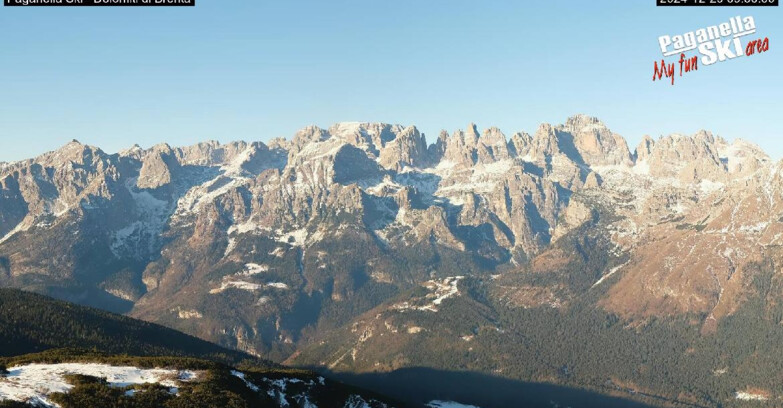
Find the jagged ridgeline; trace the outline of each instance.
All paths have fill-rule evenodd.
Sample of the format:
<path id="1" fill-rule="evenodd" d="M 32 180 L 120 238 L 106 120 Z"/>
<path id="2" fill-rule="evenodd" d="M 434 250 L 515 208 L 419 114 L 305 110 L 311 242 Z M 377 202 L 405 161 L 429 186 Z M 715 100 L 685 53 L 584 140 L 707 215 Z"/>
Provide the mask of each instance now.
<path id="1" fill-rule="evenodd" d="M 385 371 L 420 365 L 436 368 L 473 366 L 471 351 L 493 343 L 489 356 L 514 355 L 510 345 L 533 344 L 519 337 L 491 339 L 490 333 L 508 334 L 528 322 L 572 322 L 549 334 L 601 344 L 601 330 L 587 330 L 562 316 L 589 310 L 596 313 L 589 321 L 616 322 L 621 336 L 652 330 L 651 321 L 683 324 L 666 332 L 685 345 L 702 338 L 739 338 L 721 327 L 743 310 L 754 310 L 760 318 L 774 320 L 777 313 L 776 277 L 769 280 L 772 290 L 761 292 L 755 282 L 779 266 L 783 211 L 781 166 L 754 145 L 741 140 L 727 141 L 703 130 L 692 136 L 645 137 L 632 152 L 624 139 L 595 118 L 578 115 L 559 125 L 544 124 L 533 134 L 517 133 L 507 137 L 498 128 L 480 130 L 475 126 L 427 140 L 415 127 L 370 123 L 341 123 L 326 129 L 307 127 L 288 140 L 220 144 L 212 142 L 179 148 L 161 145 L 146 149 L 136 147 L 114 154 L 74 142 L 37 158 L 0 166 L 0 283 L 124 313 L 275 361 L 326 367 L 336 371 Z M 533 347 L 524 361 L 493 357 L 475 368 L 482 373 L 543 382 L 579 382 L 623 384 L 617 387 L 700 402 L 716 396 L 704 383 L 683 388 L 680 377 L 665 384 L 632 373 L 647 373 L 644 360 L 627 372 L 612 364 L 608 372 L 560 370 L 569 363 L 537 358 Z M 755 380 L 720 388 L 724 399 L 758 385 Z M 707 373 L 722 372 L 710 351 L 699 355 Z M 762 292 L 771 294 L 762 308 L 753 302 Z"/>

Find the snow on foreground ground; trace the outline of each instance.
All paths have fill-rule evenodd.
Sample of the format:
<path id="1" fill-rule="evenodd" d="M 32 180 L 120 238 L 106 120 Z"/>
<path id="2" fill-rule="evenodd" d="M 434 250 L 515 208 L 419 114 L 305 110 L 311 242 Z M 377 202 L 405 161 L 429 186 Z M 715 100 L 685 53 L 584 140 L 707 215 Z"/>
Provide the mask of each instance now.
<path id="1" fill-rule="evenodd" d="M 461 404 L 456 402 L 450 401 L 446 401 L 434 400 L 425 405 L 429 408 L 480 408 L 476 406 Z"/>
<path id="2" fill-rule="evenodd" d="M 176 388 L 179 381 L 188 381 L 197 379 L 198 375 L 195 371 L 164 369 L 144 369 L 128 366 L 113 366 L 104 364 L 86 363 L 64 363 L 60 364 L 34 364 L 12 367 L 8 369 L 9 374 L 0 377 L 0 400 L 29 401 L 53 407 L 58 406 L 48 400 L 48 395 L 57 392 L 67 392 L 73 387 L 65 381 L 64 376 L 68 374 L 78 374 L 92 376 L 106 379 L 111 386 L 122 387 L 135 384 L 156 383 L 172 388 L 172 392 L 177 392 Z"/>
<path id="3" fill-rule="evenodd" d="M 171 393 L 177 394 L 180 382 L 197 381 L 202 373 L 198 371 L 167 369 L 145 369 L 129 366 L 117 366 L 93 363 L 62 363 L 60 364 L 33 364 L 10 367 L 7 375 L 0 375 L 0 401 L 9 400 L 32 403 L 38 406 L 55 408 L 59 406 L 48 399 L 51 393 L 70 391 L 72 387 L 64 377 L 70 374 L 77 374 L 106 379 L 110 386 L 123 387 L 139 384 L 156 383 L 169 388 Z M 264 379 L 262 388 L 247 380 L 244 373 L 232 370 L 233 375 L 243 380 L 248 388 L 256 392 L 264 392 L 277 401 L 280 407 L 292 407 L 295 400 L 302 408 L 319 408 L 309 399 L 315 387 L 325 386 L 325 380 L 322 376 L 306 382 L 298 378 Z M 372 399 L 368 401 L 358 395 L 351 395 L 344 403 L 343 408 L 363 408 L 378 407 L 387 408 L 387 405 Z M 302 384 L 306 386 L 307 391 L 291 394 L 287 388 L 293 384 Z M 472 408 L 464 405 L 444 405 L 443 408 Z"/>

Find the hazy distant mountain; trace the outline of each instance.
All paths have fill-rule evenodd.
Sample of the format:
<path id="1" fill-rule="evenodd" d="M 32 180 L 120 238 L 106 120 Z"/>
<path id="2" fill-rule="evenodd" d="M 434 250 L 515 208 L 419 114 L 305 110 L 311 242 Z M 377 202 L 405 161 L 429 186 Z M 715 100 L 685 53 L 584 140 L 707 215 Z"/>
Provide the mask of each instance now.
<path id="1" fill-rule="evenodd" d="M 771 344 L 783 338 L 783 282 L 780 278 L 783 228 L 783 163 L 773 161 L 755 145 L 739 140 L 730 143 L 707 132 L 644 139 L 635 150 L 597 119 L 578 115 L 557 126 L 543 124 L 534 135 L 519 132 L 508 138 L 495 127 L 482 131 L 473 125 L 449 135 L 444 131 L 430 146 L 415 127 L 368 123 L 338 123 L 327 130 L 308 126 L 288 141 L 219 144 L 210 142 L 182 148 L 159 145 L 146 150 L 137 147 L 112 155 L 75 141 L 37 158 L 0 166 L 0 283 L 130 314 L 276 361 L 321 366 L 336 372 L 383 372 L 414 367 L 470 371 L 518 380 L 562 384 L 614 393 L 650 394 L 648 403 L 736 404 L 744 398 L 777 398 L 783 394 L 778 378 L 783 361 Z"/>

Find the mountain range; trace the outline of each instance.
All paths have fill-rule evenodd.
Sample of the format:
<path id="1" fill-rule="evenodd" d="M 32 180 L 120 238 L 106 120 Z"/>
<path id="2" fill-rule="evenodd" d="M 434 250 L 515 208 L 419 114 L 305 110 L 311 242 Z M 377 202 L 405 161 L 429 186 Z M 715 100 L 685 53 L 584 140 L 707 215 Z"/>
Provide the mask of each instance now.
<path id="1" fill-rule="evenodd" d="M 26 289 L 168 326 L 221 345 L 284 364 L 316 369 L 403 398 L 411 385 L 393 374 L 413 369 L 486 376 L 486 381 L 520 381 L 533 384 L 553 384 L 632 398 L 656 406 L 727 406 L 783 398 L 783 359 L 773 345 L 783 338 L 783 281 L 781 277 L 783 222 L 783 162 L 773 160 L 758 147 L 741 139 L 730 142 L 707 132 L 644 139 L 632 152 L 622 137 L 595 118 L 579 114 L 558 125 L 542 124 L 534 134 L 516 133 L 508 137 L 495 127 L 483 130 L 472 124 L 451 134 L 444 131 L 431 144 L 416 127 L 374 123 L 339 123 L 325 130 L 311 125 L 291 138 L 267 142 L 202 143 L 187 147 L 133 147 L 113 155 L 76 141 L 33 159 L 0 165 L 0 286 Z M 488 407 L 507 405 L 507 400 L 441 384 L 444 397 Z"/>

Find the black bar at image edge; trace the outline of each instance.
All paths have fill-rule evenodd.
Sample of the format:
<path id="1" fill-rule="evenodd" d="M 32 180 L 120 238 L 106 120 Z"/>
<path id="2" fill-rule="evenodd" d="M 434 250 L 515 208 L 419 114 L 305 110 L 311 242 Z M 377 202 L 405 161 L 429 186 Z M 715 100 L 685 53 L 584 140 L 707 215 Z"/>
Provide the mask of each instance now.
<path id="1" fill-rule="evenodd" d="M 719 7 L 723 6 L 736 7 L 736 6 L 749 7 L 757 6 L 762 7 L 778 6 L 780 1 L 781 0 L 655 0 L 656 6 L 668 6 L 675 7 L 679 6 L 690 7 L 696 6 Z"/>
<path id="2" fill-rule="evenodd" d="M 177 6 L 195 6 L 195 0 L 2 0 L 4 6 L 15 7 L 81 7 L 79 6 L 128 7 L 137 6 L 141 7 L 162 6 L 166 7 Z"/>

